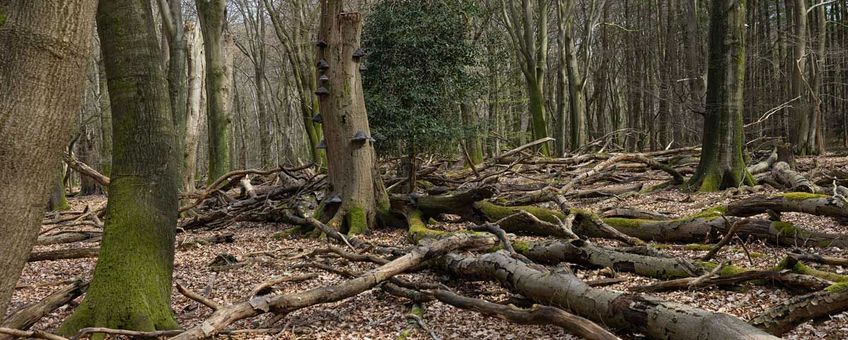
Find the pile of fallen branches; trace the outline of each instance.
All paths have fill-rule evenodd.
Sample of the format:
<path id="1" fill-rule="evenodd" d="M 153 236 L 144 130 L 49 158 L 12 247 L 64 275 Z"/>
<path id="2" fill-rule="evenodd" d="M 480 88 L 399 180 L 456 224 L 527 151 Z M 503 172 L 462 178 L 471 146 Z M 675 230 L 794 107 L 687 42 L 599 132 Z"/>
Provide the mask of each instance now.
<path id="1" fill-rule="evenodd" d="M 346 299 L 376 288 L 419 305 L 434 300 L 519 323 L 554 324 L 574 334 L 591 339 L 613 339 L 620 335 L 642 334 L 654 338 L 775 338 L 804 322 L 848 311 L 848 276 L 814 268 L 808 264 L 844 265 L 848 260 L 795 250 L 776 267 L 765 270 L 712 260 L 728 243 L 758 240 L 776 247 L 823 248 L 848 248 L 848 234 L 828 233 L 783 220 L 782 213 L 802 213 L 839 219 L 848 218 L 848 191 L 835 182 L 830 188 L 816 183 L 774 154 L 748 168 L 759 182 L 789 191 L 781 194 L 751 196 L 708 207 L 699 213 L 677 217 L 623 208 L 598 213 L 578 208 L 573 202 L 582 199 L 611 198 L 681 185 L 697 161 L 697 148 L 688 148 L 638 154 L 596 153 L 553 159 L 536 158 L 531 150 L 546 141 L 536 141 L 509 151 L 475 167 L 456 170 L 425 164 L 418 175 L 422 192 L 391 194 L 391 227 L 406 228 L 412 247 L 393 249 L 369 244 L 367 236 L 349 237 L 311 217 L 308 211 L 316 207 L 325 185 L 324 176 L 312 174 L 308 167 L 234 172 L 215 181 L 208 189 L 191 196 L 182 212 L 190 215 L 179 224 L 181 229 L 220 228 L 236 221 L 282 222 L 299 225 L 327 236 L 326 248 L 305 254 L 314 268 L 330 271 L 347 279 L 338 284 L 282 294 L 266 294 L 269 283 L 262 283 L 240 302 L 222 306 L 182 287 L 180 292 L 215 311 L 203 322 L 180 332 L 159 333 L 181 339 L 198 339 L 220 334 L 237 321 L 271 313 L 276 321 L 296 310 Z M 659 299 L 644 293 L 674 290 L 734 287 L 744 282 L 784 288 L 796 295 L 748 322 L 728 314 L 718 313 Z M 403 280 L 399 274 L 432 271 L 460 279 L 493 281 L 534 303 L 529 309 L 458 295 L 440 283 Z M 568 266 L 602 268 L 662 280 L 624 292 L 608 290 L 578 278 Z M 654 244 L 712 243 L 708 254 L 697 260 L 668 256 Z M 361 272 L 325 263 L 326 258 L 373 264 L 370 270 Z M 439 227 L 438 220 L 467 221 L 465 230 L 449 231 Z M 13 333 L 22 331 L 0 328 L 0 333 L 47 338 L 54 336 L 41 332 Z M 54 223 L 85 220 L 97 214 L 52 217 Z M 268 181 L 244 181 L 246 175 L 276 176 Z M 424 330 L 427 322 L 412 312 L 410 318 Z M 394 189 L 404 176 L 386 178 Z M 596 239 L 606 239 L 617 246 L 600 246 Z M 663 185 L 648 187 L 644 182 L 665 181 Z M 528 242 L 522 235 L 542 236 Z M 506 181 L 502 179 L 522 177 L 523 181 Z M 272 322 L 262 328 L 276 328 Z"/>

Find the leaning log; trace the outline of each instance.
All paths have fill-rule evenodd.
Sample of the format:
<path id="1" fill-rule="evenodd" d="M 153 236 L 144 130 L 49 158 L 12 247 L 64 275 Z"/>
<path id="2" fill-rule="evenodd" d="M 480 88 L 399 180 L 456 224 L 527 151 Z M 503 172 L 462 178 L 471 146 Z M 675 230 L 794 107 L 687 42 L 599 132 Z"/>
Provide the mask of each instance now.
<path id="1" fill-rule="evenodd" d="M 296 310 L 318 304 L 334 302 L 357 295 L 396 275 L 404 272 L 420 264 L 424 261 L 443 255 L 453 250 L 490 246 L 494 245 L 494 238 L 486 236 L 480 236 L 458 233 L 448 237 L 433 241 L 426 245 L 416 247 L 405 255 L 366 273 L 354 279 L 330 286 L 317 288 L 302 292 L 270 296 L 255 297 L 243 302 L 221 308 L 200 324 L 174 337 L 175 340 L 198 339 L 210 337 L 234 322 L 239 320 L 269 312 L 280 313 L 289 313 Z"/>
<path id="2" fill-rule="evenodd" d="M 607 326 L 645 335 L 651 338 L 670 339 L 775 339 L 777 338 L 751 325 L 740 319 L 727 314 L 711 312 L 680 304 L 658 300 L 654 298 L 637 294 L 627 294 L 590 287 L 571 273 L 561 271 L 553 272 L 543 271 L 511 257 L 504 250 L 477 256 L 465 256 L 451 253 L 445 256 L 443 268 L 455 276 L 471 279 L 498 281 L 515 293 L 520 294 L 534 301 L 553 305 Z"/>
<path id="3" fill-rule="evenodd" d="M 26 330 L 41 319 L 41 318 L 73 300 L 83 294 L 88 287 L 88 283 L 80 280 L 67 287 L 60 290 L 50 295 L 39 301 L 26 306 L 20 309 L 5 319 L 0 326 L 6 328 L 22 330 Z M 16 338 L 8 334 L 0 334 L 0 340 L 10 340 Z"/>

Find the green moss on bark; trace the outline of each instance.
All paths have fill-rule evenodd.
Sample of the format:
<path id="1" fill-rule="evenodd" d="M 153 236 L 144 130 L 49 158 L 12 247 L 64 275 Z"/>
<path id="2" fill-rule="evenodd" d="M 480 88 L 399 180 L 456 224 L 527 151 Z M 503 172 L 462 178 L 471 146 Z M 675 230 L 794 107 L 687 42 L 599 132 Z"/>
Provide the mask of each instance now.
<path id="1" fill-rule="evenodd" d="M 360 207 L 354 207 L 349 209 L 346 216 L 348 229 L 348 235 L 359 235 L 365 233 L 368 229 L 368 220 L 366 215 L 365 210 Z"/>
<path id="2" fill-rule="evenodd" d="M 532 206 L 519 206 L 511 207 L 501 206 L 485 201 L 479 201 L 474 203 L 474 207 L 478 210 L 490 221 L 495 221 L 523 211 L 531 214 L 543 221 L 551 223 L 558 223 L 564 219 L 565 215 L 558 211 Z"/>
<path id="3" fill-rule="evenodd" d="M 839 282 L 825 288 L 825 290 L 831 293 L 844 293 L 848 292 L 848 282 Z"/>
<path id="4" fill-rule="evenodd" d="M 814 199 L 827 198 L 831 196 L 820 194 L 802 192 L 791 192 L 785 193 L 777 194 L 771 197 L 781 197 L 790 200 L 801 200 Z"/>

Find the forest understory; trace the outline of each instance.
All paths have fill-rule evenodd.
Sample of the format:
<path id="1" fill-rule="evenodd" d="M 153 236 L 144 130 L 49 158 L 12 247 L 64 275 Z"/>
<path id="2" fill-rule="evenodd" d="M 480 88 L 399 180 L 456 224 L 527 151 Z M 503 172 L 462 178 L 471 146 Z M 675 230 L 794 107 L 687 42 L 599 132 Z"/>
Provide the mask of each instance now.
<path id="1" fill-rule="evenodd" d="M 805 189 L 781 187 L 781 173 L 771 157 L 768 171 L 756 170 L 758 180 L 768 184 L 710 193 L 691 192 L 673 183 L 668 173 L 688 174 L 697 163 L 697 150 L 693 148 L 646 154 L 595 154 L 556 159 L 521 157 L 482 164 L 476 172 L 461 167 L 448 170 L 447 162 L 423 164 L 418 176 L 422 188 L 414 195 L 392 194 L 393 211 L 406 211 L 406 227 L 384 227 L 356 237 L 302 235 L 297 232 L 311 223 L 296 216 L 305 212 L 299 206 L 315 206 L 326 180 L 309 169 L 269 171 L 267 176 L 254 176 L 251 186 L 238 171 L 198 197 L 185 198 L 188 217 L 181 218 L 173 281 L 190 292 L 173 291 L 172 308 L 181 326 L 223 338 L 418 339 L 521 339 L 574 338 L 574 328 L 560 327 L 535 315 L 529 318 L 546 325 L 524 325 L 453 306 L 432 297 L 439 291 L 520 308 L 525 312 L 535 304 L 551 306 L 589 318 L 624 339 L 647 336 L 635 324 L 622 328 L 619 320 L 609 322 L 558 302 L 558 297 L 526 296 L 510 277 L 469 280 L 483 270 L 455 265 L 464 260 L 519 261 L 513 264 L 553 275 L 573 272 L 578 279 L 602 291 L 651 295 L 659 301 L 674 302 L 712 312 L 726 313 L 762 327 L 767 312 L 791 301 L 834 307 L 821 314 L 791 322 L 776 334 L 788 339 L 845 339 L 848 335 L 844 282 L 848 282 L 848 262 L 845 251 L 846 227 L 838 221 L 848 215 L 848 208 L 833 175 L 847 170 L 848 157 L 832 155 L 797 159 L 799 175 L 825 186 L 837 184 L 837 190 L 815 187 L 819 194 L 782 192 Z M 17 285 L 9 311 L 15 311 L 63 289 L 91 279 L 97 251 L 55 252 L 97 248 L 106 196 L 70 197 L 71 211 L 46 213 L 39 241 Z M 275 310 L 273 299 L 257 300 L 255 296 L 279 296 L 348 283 L 355 277 L 410 252 L 416 240 L 425 247 L 455 237 L 479 238 L 471 248 L 455 246 L 423 257 L 423 265 L 407 266 L 343 297 L 338 302 L 313 302 L 286 310 Z M 695 219 L 694 225 L 708 225 L 706 237 L 674 235 L 699 228 L 673 227 L 640 243 L 627 228 L 645 228 L 650 220 L 674 223 Z M 202 295 L 221 311 L 249 300 L 253 311 L 209 329 L 201 325 L 213 315 L 213 310 L 187 295 Z M 82 298 L 43 310 L 48 314 L 30 326 L 32 330 L 54 331 Z M 749 231 L 739 219 L 770 221 L 771 225 L 788 225 L 771 237 Z M 484 232 L 466 233 L 482 226 L 509 239 L 514 250 L 492 252 L 498 241 Z M 541 194 L 548 185 L 563 188 L 565 211 Z M 749 204 L 771 200 L 803 202 L 827 200 L 831 207 L 797 208 L 804 204 Z M 545 213 L 570 211 L 560 223 L 548 223 Z M 383 175 L 389 188 L 402 186 L 402 178 Z M 540 210 L 523 205 L 506 212 L 494 208 L 527 202 Z M 814 301 L 815 293 L 833 292 L 834 297 Z M 743 272 L 764 274 L 758 278 L 738 279 Z M 717 244 L 723 244 L 708 262 L 703 260 Z M 659 170 L 648 169 L 645 163 L 659 169 L 658 164 L 676 164 Z M 828 244 L 815 237 L 830 234 Z M 631 236 L 604 229 L 608 225 Z M 590 223 L 592 213 L 603 222 Z M 461 198 L 432 203 L 437 198 Z M 331 289 L 323 293 L 338 293 L 346 289 Z M 686 336 L 669 332 L 671 339 Z"/>

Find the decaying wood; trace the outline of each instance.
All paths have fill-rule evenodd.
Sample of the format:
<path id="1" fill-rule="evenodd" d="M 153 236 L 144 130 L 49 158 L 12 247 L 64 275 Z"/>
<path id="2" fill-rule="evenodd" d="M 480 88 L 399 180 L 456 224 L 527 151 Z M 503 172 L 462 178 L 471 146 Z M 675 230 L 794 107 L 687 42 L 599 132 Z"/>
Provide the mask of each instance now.
<path id="1" fill-rule="evenodd" d="M 40 252 L 33 252 L 29 255 L 28 262 L 46 261 L 70 259 L 93 258 L 98 256 L 99 248 L 72 248 L 70 249 L 65 249 Z"/>
<path id="2" fill-rule="evenodd" d="M 815 254 L 808 253 L 804 252 L 794 251 L 789 254 L 789 256 L 799 261 L 811 262 L 829 265 L 840 266 L 848 266 L 848 258 L 842 258 L 830 256 Z"/>
<path id="3" fill-rule="evenodd" d="M 272 311 L 276 313 L 286 313 L 317 304 L 332 302 L 353 296 L 371 288 L 393 276 L 401 273 L 419 264 L 425 260 L 434 258 L 454 250 L 466 248 L 473 248 L 492 245 L 494 240 L 490 237 L 482 237 L 464 234 L 457 234 L 415 248 L 405 255 L 354 279 L 330 286 L 317 288 L 302 292 L 272 296 L 254 297 L 247 301 L 221 308 L 214 313 L 200 325 L 187 330 L 173 338 L 177 340 L 198 339 L 211 336 L 235 321 Z"/>
<path id="4" fill-rule="evenodd" d="M 63 232 L 51 235 L 47 235 L 39 236 L 36 242 L 37 245 L 46 245 L 66 243 L 70 243 L 94 239 L 102 236 L 102 232 L 98 232 L 84 231 L 79 232 L 73 231 L 75 232 Z"/>
<path id="5" fill-rule="evenodd" d="M 190 238 L 183 241 L 176 247 L 179 249 L 183 249 L 208 245 L 212 244 L 231 243 L 235 242 L 235 237 L 233 233 L 223 233 L 225 234 L 214 235 L 205 237 L 195 238 Z"/>
<path id="6" fill-rule="evenodd" d="M 796 212 L 822 216 L 848 218 L 848 203 L 838 198 L 822 194 L 796 193 L 786 193 L 770 196 L 755 196 L 734 201 L 726 205 L 726 215 L 745 217 L 766 213 L 769 210 L 781 213 L 786 212 Z"/>
<path id="7" fill-rule="evenodd" d="M 21 330 L 26 330 L 41 319 L 41 318 L 73 300 L 83 294 L 88 287 L 88 283 L 81 280 L 79 280 L 69 286 L 57 291 L 41 300 L 26 306 L 13 313 L 4 320 L 0 326 L 5 328 Z M 0 335 L 0 340 L 10 340 L 15 337 L 5 333 Z"/>
<path id="8" fill-rule="evenodd" d="M 697 278 L 691 277 L 659 282 L 650 285 L 633 287 L 631 290 L 641 292 L 660 292 L 717 286 L 734 286 L 740 283 L 757 280 L 767 280 L 771 282 L 775 282 L 790 288 L 806 291 L 814 291 L 822 289 L 830 285 L 827 281 L 807 275 L 774 271 L 746 271 L 746 272 L 724 276 L 711 275 Z"/>
<path id="9" fill-rule="evenodd" d="M 445 256 L 443 268 L 451 274 L 467 279 L 496 280 L 511 290 L 537 302 L 543 302 L 566 310 L 607 326 L 645 335 L 652 338 L 675 339 L 777 339 L 772 336 L 738 318 L 722 313 L 716 313 L 636 294 L 627 294 L 590 287 L 568 272 L 548 272 L 530 266 L 523 262 L 510 257 L 506 252 L 500 251 L 476 256 L 466 256 L 452 253 Z"/>
<path id="10" fill-rule="evenodd" d="M 178 283 L 176 283 L 176 287 L 179 292 L 188 298 L 206 306 L 214 310 L 219 310 L 221 307 L 221 305 L 214 301 L 185 287 Z"/>
<path id="11" fill-rule="evenodd" d="M 779 336 L 791 330 L 796 326 L 806 321 L 840 313 L 848 310 L 848 285 L 844 283 L 839 283 L 820 291 L 800 296 L 793 297 L 761 314 L 750 322 L 755 325 L 775 335 Z"/>
<path id="12" fill-rule="evenodd" d="M 10 328 L 0 327 L 0 334 L 4 334 L 9 335 L 16 338 L 18 337 L 27 338 L 34 338 L 50 340 L 69 340 L 64 337 L 42 331 L 37 330 L 33 331 L 24 331 Z"/>
<path id="13" fill-rule="evenodd" d="M 794 170 L 785 162 L 776 162 L 772 168 L 772 174 L 775 179 L 787 189 L 794 191 L 800 191 L 812 193 L 821 193 L 822 189 L 808 179 L 802 174 Z"/>
<path id="14" fill-rule="evenodd" d="M 602 327 L 591 321 L 579 316 L 568 313 L 558 308 L 540 305 L 535 305 L 528 309 L 519 308 L 512 305 L 503 305 L 482 300 L 461 296 L 446 290 L 434 290 L 432 293 L 435 298 L 444 303 L 460 308 L 472 310 L 483 314 L 494 315 L 519 324 L 536 324 L 545 325 L 550 324 L 558 326 L 571 333 L 586 339 L 605 340 L 620 339 Z"/>

